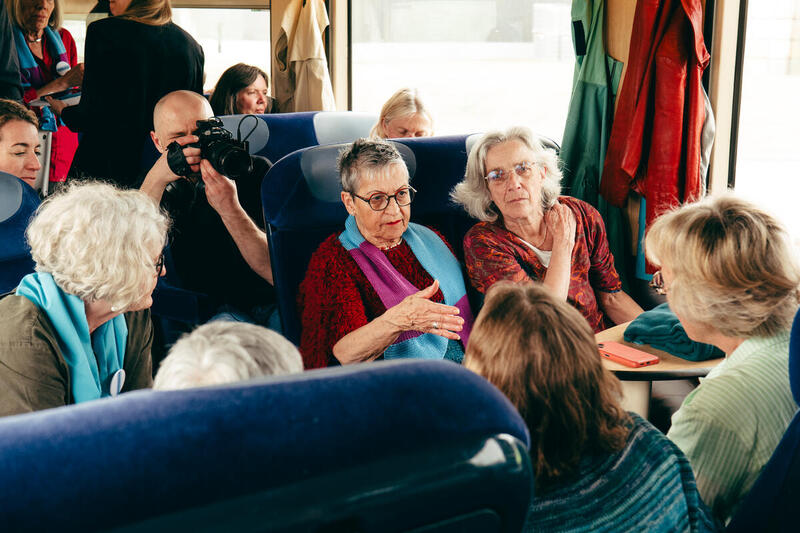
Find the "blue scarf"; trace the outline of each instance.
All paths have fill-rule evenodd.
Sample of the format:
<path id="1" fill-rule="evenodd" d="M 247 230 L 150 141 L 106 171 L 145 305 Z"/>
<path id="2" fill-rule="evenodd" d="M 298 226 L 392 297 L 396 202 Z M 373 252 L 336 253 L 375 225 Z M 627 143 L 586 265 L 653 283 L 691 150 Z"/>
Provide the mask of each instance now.
<path id="1" fill-rule="evenodd" d="M 473 317 L 467 297 L 460 264 L 447 246 L 435 232 L 421 225 L 410 223 L 402 236 L 422 266 L 434 279 L 438 280 L 446 304 L 458 307 L 465 323 L 460 334 L 462 344 L 466 346 L 473 322 Z M 339 235 L 339 240 L 365 275 L 387 309 L 396 305 L 406 297 L 419 291 L 394 268 L 382 251 L 365 240 L 358 229 L 355 219 L 351 214 L 345 222 L 345 231 Z M 406 358 L 443 359 L 447 350 L 449 340 L 438 335 L 416 331 L 403 332 L 394 343 L 384 353 L 384 359 Z"/>
<path id="2" fill-rule="evenodd" d="M 21 84 L 24 89 L 31 87 L 38 88 L 45 84 L 40 67 L 32 54 L 20 28 L 15 25 L 14 35 L 17 53 L 20 65 Z M 62 76 L 70 70 L 69 59 L 64 45 L 59 34 L 48 25 L 44 30 L 49 51 L 51 56 L 58 59 L 55 63 L 53 77 Z M 59 122 L 48 106 L 42 106 L 41 111 L 42 120 L 41 129 L 47 131 L 57 131 Z"/>
<path id="3" fill-rule="evenodd" d="M 16 290 L 16 294 L 27 298 L 47 314 L 57 333 L 59 347 L 70 371 L 72 394 L 75 404 L 110 396 L 110 382 L 115 373 L 123 367 L 128 331 L 124 316 L 118 316 L 100 326 L 90 335 L 83 301 L 76 296 L 66 293 L 58 287 L 51 274 L 40 272 L 25 276 Z"/>

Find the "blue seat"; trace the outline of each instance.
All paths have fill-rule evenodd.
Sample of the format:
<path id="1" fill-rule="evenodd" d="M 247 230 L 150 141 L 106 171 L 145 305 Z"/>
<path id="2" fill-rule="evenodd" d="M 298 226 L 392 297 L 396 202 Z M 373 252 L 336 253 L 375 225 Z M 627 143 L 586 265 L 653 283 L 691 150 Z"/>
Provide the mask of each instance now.
<path id="1" fill-rule="evenodd" d="M 260 121 L 248 140 L 251 154 L 262 156 L 274 163 L 293 151 L 311 146 L 335 143 L 351 142 L 361 137 L 368 137 L 371 129 L 377 120 L 377 116 L 366 113 L 344 111 L 323 112 L 322 111 L 257 115 Z M 243 139 L 253 128 L 253 123 L 248 120 L 242 121 L 243 115 L 232 115 L 220 117 L 226 128 L 238 139 L 238 128 Z M 142 157 L 142 170 L 149 170 L 158 158 L 159 154 L 148 137 Z"/>
<path id="2" fill-rule="evenodd" d="M 34 264 L 25 237 L 25 232 L 31 217 L 40 203 L 39 197 L 34 189 L 16 177 L 0 171 L 0 295 L 16 288 L 22 277 L 34 271 Z"/>
<path id="3" fill-rule="evenodd" d="M 754 531 L 767 532 L 794 532 L 800 529 L 800 444 L 800 410 L 790 423 L 773 455 L 763 469 L 751 490 L 741 503 L 725 531 L 733 533 L 742 533 Z M 789 362 L 790 383 L 795 401 L 800 405 L 800 311 L 794 319 L 791 335 Z"/>
<path id="4" fill-rule="evenodd" d="M 296 298 L 299 285 L 305 275 L 310 258 L 321 242 L 331 234 L 342 230 L 347 214 L 340 200 L 341 187 L 336 164 L 338 153 L 347 143 L 312 147 L 294 152 L 275 164 L 262 185 L 262 201 L 269 240 L 273 273 L 284 335 L 294 342 L 300 343 L 300 323 L 296 307 Z M 476 223 L 461 207 L 451 202 L 449 195 L 453 187 L 463 179 L 466 166 L 468 150 L 480 135 L 468 135 L 399 139 L 393 140 L 407 164 L 412 184 L 418 192 L 411 209 L 411 221 L 433 227 L 441 232 L 453 248 L 457 257 L 463 262 L 463 237 L 467 230 Z M 545 140 L 547 144 L 557 149 L 555 143 Z"/>
<path id="5" fill-rule="evenodd" d="M 529 503 L 532 480 L 525 423 L 501 393 L 482 378 L 448 361 L 400 361 L 321 370 L 214 388 L 163 392 L 137 391 L 120 397 L 0 419 L 0 523 L 5 531 L 94 531 L 125 527 L 125 531 L 344 531 L 377 532 L 411 531 L 520 532 Z"/>

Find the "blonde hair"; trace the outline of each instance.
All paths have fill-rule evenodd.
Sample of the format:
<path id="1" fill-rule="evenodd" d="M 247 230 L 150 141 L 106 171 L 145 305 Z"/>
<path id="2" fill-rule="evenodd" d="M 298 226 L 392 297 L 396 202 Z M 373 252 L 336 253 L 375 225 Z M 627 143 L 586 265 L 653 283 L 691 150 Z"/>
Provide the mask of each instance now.
<path id="1" fill-rule="evenodd" d="M 599 452 L 612 453 L 623 449 L 627 438 L 630 418 L 618 403 L 621 388 L 618 380 L 603 368 L 593 332 L 583 316 L 565 301 L 558 300 L 539 284 L 527 283 L 497 282 L 487 293 L 484 306 L 475 323 L 466 348 L 464 365 L 484 377 L 504 393 L 519 411 L 525 421 L 531 436 L 530 456 L 533 462 L 537 485 L 545 485 L 576 470 L 583 456 Z"/>
<path id="2" fill-rule="evenodd" d="M 96 181 L 72 185 L 43 202 L 37 210 L 26 231 L 26 237 L 38 272 L 49 272 L 61 289 L 88 302 L 106 300 L 114 307 L 124 311 L 141 299 L 156 274 L 154 256 L 164 247 L 169 223 L 166 217 L 149 197 L 137 190 L 122 190 Z"/>
<path id="3" fill-rule="evenodd" d="M 485 178 L 486 172 L 486 157 L 489 150 L 498 145 L 517 140 L 534 152 L 533 163 L 541 166 L 546 174 L 542 185 L 541 198 L 543 211 L 550 209 L 556 202 L 561 192 L 561 181 L 563 176 L 555 150 L 545 147 L 541 141 L 529 128 L 518 126 L 504 131 L 493 131 L 485 134 L 473 146 L 468 157 L 464 180 L 455 186 L 450 195 L 453 201 L 461 205 L 473 217 L 484 222 L 495 222 L 501 214 L 492 200 Z"/>
<path id="4" fill-rule="evenodd" d="M 10 20 L 14 24 L 24 30 L 24 22 L 22 18 L 23 7 L 22 7 L 24 0 L 10 0 L 6 2 L 6 8 L 8 12 Z M 63 21 L 63 11 L 61 5 L 61 0 L 54 0 L 54 7 L 52 12 L 48 21 L 48 26 L 56 30 L 61 28 Z"/>
<path id="5" fill-rule="evenodd" d="M 433 125 L 433 119 L 429 112 L 423 103 L 418 90 L 411 88 L 401 88 L 392 95 L 385 103 L 382 108 L 377 122 L 370 131 L 370 137 L 374 139 L 384 139 L 388 137 L 383 124 L 397 118 L 418 114 L 424 115 Z"/>
<path id="6" fill-rule="evenodd" d="M 219 320 L 200 326 L 190 333 L 182 336 L 172 348 L 160 366 L 154 381 L 154 389 L 169 390 L 207 386 L 242 381 L 263 376 L 303 372 L 302 358 L 296 347 L 278 333 L 263 327 L 248 323 Z"/>
<path id="7" fill-rule="evenodd" d="M 679 316 L 693 322 L 711 326 L 726 336 L 745 338 L 771 335 L 789 329 L 799 301 L 800 272 L 784 229 L 775 218 L 745 200 L 728 194 L 706 199 L 663 215 L 654 222 L 646 237 L 646 252 L 651 261 L 670 270 L 673 278 L 667 289 L 670 306 Z"/>
<path id="8" fill-rule="evenodd" d="M 171 21 L 172 16 L 170 0 L 132 0 L 127 9 L 117 18 L 123 18 L 150 25 L 157 26 L 163 25 Z"/>

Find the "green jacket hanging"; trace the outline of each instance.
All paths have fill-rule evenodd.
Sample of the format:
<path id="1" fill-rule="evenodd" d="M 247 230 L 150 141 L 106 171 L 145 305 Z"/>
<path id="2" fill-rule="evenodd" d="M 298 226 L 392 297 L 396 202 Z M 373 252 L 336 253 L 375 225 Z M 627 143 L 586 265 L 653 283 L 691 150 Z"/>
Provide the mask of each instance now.
<path id="1" fill-rule="evenodd" d="M 609 205 L 599 194 L 599 185 L 614 114 L 614 104 L 623 65 L 606 54 L 603 31 L 605 14 L 604 0 L 572 0 L 572 30 L 576 59 L 572 94 L 560 154 L 564 167 L 563 193 L 584 200 L 599 210 L 606 225 L 610 249 L 615 259 L 615 266 L 623 284 L 623 289 L 628 290 L 630 237 L 626 215 L 622 209 Z"/>

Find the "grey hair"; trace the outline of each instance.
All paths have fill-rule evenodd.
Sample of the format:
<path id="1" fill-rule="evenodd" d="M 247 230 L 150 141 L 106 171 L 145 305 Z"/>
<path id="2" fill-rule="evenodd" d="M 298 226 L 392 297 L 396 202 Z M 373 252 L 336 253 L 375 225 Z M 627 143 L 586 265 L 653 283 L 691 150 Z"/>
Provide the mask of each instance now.
<path id="1" fill-rule="evenodd" d="M 72 185 L 45 200 L 37 210 L 26 231 L 26 236 L 37 271 L 50 273 L 61 289 L 88 302 L 106 300 L 119 310 L 125 310 L 141 299 L 157 274 L 153 258 L 165 245 L 169 221 L 152 199 L 138 190 L 121 190 L 107 184 L 96 182 L 84 182 Z"/>
<path id="2" fill-rule="evenodd" d="M 498 145 L 515 140 L 521 142 L 534 153 L 533 163 L 542 167 L 546 173 L 542 188 L 542 208 L 544 212 L 554 205 L 561 192 L 562 173 L 559 160 L 554 150 L 546 147 L 527 127 L 516 126 L 504 131 L 496 131 L 488 132 L 479 139 L 471 150 L 468 158 L 464 180 L 455 186 L 450 196 L 453 201 L 463 206 L 471 216 L 482 221 L 495 222 L 501 214 L 493 203 L 485 180 L 486 170 L 486 157 L 489 150 Z"/>
<path id="3" fill-rule="evenodd" d="M 370 131 L 370 138 L 377 139 L 387 138 L 388 136 L 384 128 L 384 124 L 396 118 L 404 117 L 416 114 L 420 114 L 427 117 L 433 127 L 433 120 L 431 115 L 425 106 L 420 96 L 418 89 L 412 88 L 401 88 L 392 95 L 385 103 L 382 108 L 377 122 Z"/>
<path id="4" fill-rule="evenodd" d="M 371 176 L 372 172 L 396 164 L 402 165 L 407 175 L 407 168 L 401 155 L 392 143 L 381 140 L 375 140 L 360 138 L 341 151 L 337 160 L 337 165 L 340 175 L 342 190 L 353 194 L 358 188 L 359 182 L 364 174 Z"/>
<path id="5" fill-rule="evenodd" d="M 264 376 L 303 372 L 303 363 L 299 352 L 293 344 L 276 332 L 257 325 L 240 322 L 218 320 L 200 326 L 190 333 L 183 336 L 177 341 L 161 364 L 154 381 L 154 389 L 163 390 L 184 389 L 242 381 Z"/>

